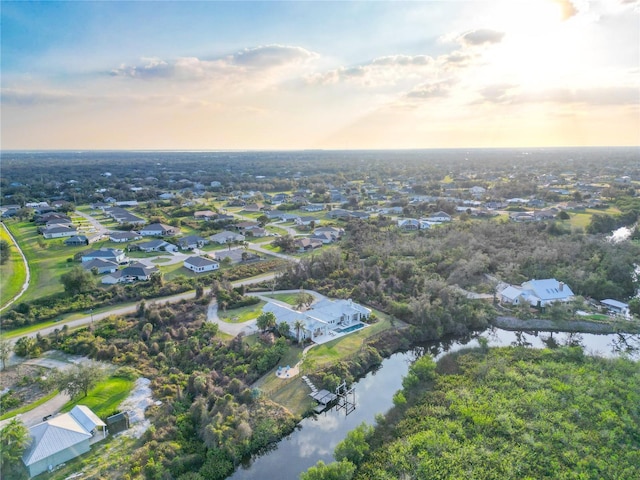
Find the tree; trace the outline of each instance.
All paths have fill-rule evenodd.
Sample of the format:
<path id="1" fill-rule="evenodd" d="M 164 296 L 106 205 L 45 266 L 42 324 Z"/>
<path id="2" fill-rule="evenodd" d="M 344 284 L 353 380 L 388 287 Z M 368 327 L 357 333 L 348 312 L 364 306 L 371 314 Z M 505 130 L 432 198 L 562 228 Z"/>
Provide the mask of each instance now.
<path id="1" fill-rule="evenodd" d="M 5 264 L 9 258 L 10 254 L 10 248 L 11 246 L 8 241 L 4 240 L 0 240 L 0 264 Z"/>
<path id="2" fill-rule="evenodd" d="M 640 316 L 640 299 L 638 298 L 633 298 L 633 299 L 629 301 L 629 310 L 633 315 Z"/>
<path id="3" fill-rule="evenodd" d="M 36 339 L 32 337 L 22 337 L 17 340 L 14 347 L 14 351 L 18 356 L 28 358 L 36 358 L 41 354 L 41 350 L 37 343 Z"/>
<path id="4" fill-rule="evenodd" d="M 82 363 L 75 365 L 68 370 L 58 372 L 53 378 L 53 382 L 60 391 L 65 391 L 71 398 L 75 398 L 81 393 L 83 393 L 83 398 L 87 396 L 89 390 L 93 387 L 106 376 L 105 370 L 99 365 L 95 363 Z"/>
<path id="5" fill-rule="evenodd" d="M 257 317 L 256 322 L 257 326 L 263 331 L 274 328 L 277 323 L 277 318 L 273 312 L 263 312 Z"/>
<path id="6" fill-rule="evenodd" d="M 282 321 L 277 325 L 278 334 L 283 337 L 289 337 L 290 335 L 290 329 L 289 325 L 286 321 Z"/>
<path id="7" fill-rule="evenodd" d="M 301 319 L 297 319 L 294 323 L 294 327 L 296 331 L 296 338 L 298 343 L 301 343 L 300 332 L 304 330 L 305 324 Z"/>
<path id="8" fill-rule="evenodd" d="M 352 479 L 356 468 L 354 464 L 346 460 L 327 464 L 320 460 L 316 465 L 311 467 L 300 475 L 300 480 L 348 480 Z"/>
<path id="9" fill-rule="evenodd" d="M 287 252 L 293 252 L 296 250 L 294 238 L 290 235 L 287 234 L 277 238 L 271 243 L 276 247 L 280 247 L 282 251 Z"/>
<path id="10" fill-rule="evenodd" d="M 300 310 L 303 308 L 308 308 L 312 304 L 314 300 L 314 296 L 312 294 L 305 292 L 301 290 L 296 297 L 296 309 Z"/>
<path id="11" fill-rule="evenodd" d="M 21 466 L 21 458 L 30 441 L 30 436 L 27 428 L 18 418 L 13 418 L 0 432 L 0 448 L 1 470 L 3 474 L 8 478 L 20 478 Z"/>
<path id="12" fill-rule="evenodd" d="M 88 271 L 79 266 L 76 266 L 69 272 L 62 275 L 61 280 L 64 286 L 64 291 L 71 295 L 92 291 L 95 286 L 95 278 L 90 271 Z"/>
<path id="13" fill-rule="evenodd" d="M 374 432 L 373 426 L 367 425 L 364 421 L 357 427 L 348 433 L 345 439 L 338 443 L 334 451 L 334 456 L 337 461 L 347 460 L 357 466 L 361 464 L 369 452 L 370 447 L 368 442 Z"/>
<path id="14" fill-rule="evenodd" d="M 13 348 L 11 341 L 5 337 L 0 337 L 0 361 L 2 361 L 2 369 L 3 371 L 6 367 Z"/>

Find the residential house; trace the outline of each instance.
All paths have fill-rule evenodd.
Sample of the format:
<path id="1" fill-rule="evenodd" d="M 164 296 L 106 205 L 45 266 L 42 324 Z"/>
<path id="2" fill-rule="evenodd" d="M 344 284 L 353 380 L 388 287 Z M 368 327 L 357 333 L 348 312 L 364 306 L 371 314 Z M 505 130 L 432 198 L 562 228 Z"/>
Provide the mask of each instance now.
<path id="1" fill-rule="evenodd" d="M 87 407 L 83 405 L 77 405 L 70 412 L 56 416 L 29 428 L 30 443 L 23 455 L 22 460 L 28 470 L 29 476 L 33 477 L 47 471 L 51 471 L 56 467 L 90 450 L 90 443 L 95 439 L 106 436 L 105 423 L 101 420 Z M 102 434 L 98 433 L 98 429 L 102 429 Z"/>
<path id="2" fill-rule="evenodd" d="M 312 250 L 323 246 L 324 242 L 320 239 L 317 239 L 309 237 L 305 237 L 303 238 L 295 239 L 294 242 L 295 247 L 301 252 Z"/>
<path id="3" fill-rule="evenodd" d="M 136 245 L 139 249 L 145 252 L 173 251 L 174 252 L 178 250 L 176 246 L 170 243 L 159 239 L 148 241 Z"/>
<path id="4" fill-rule="evenodd" d="M 77 235 L 67 238 L 64 242 L 64 244 L 68 246 L 73 246 L 88 245 L 89 243 L 89 238 L 84 235 Z"/>
<path id="5" fill-rule="evenodd" d="M 219 267 L 219 263 L 213 260 L 203 257 L 197 256 L 193 256 L 184 260 L 184 267 L 194 272 L 199 273 L 217 270 Z"/>
<path id="6" fill-rule="evenodd" d="M 122 243 L 141 239 L 143 237 L 139 233 L 132 231 L 115 231 L 110 233 L 109 238 L 112 241 L 118 243 Z"/>
<path id="7" fill-rule="evenodd" d="M 323 211 L 325 207 L 324 206 L 323 204 L 309 204 L 302 207 L 300 209 L 308 212 L 316 212 Z"/>
<path id="8" fill-rule="evenodd" d="M 46 228 L 42 230 L 43 237 L 46 239 L 50 239 L 59 238 L 69 237 L 77 235 L 77 230 L 74 226 L 62 225 L 55 224 Z"/>
<path id="9" fill-rule="evenodd" d="M 499 298 L 502 303 L 517 305 L 526 302 L 537 307 L 544 307 L 554 302 L 566 302 L 574 298 L 574 294 L 568 285 L 555 279 L 545 279 L 541 280 L 532 280 L 525 282 L 520 286 L 508 286 L 499 293 Z"/>
<path id="10" fill-rule="evenodd" d="M 89 251 L 84 253 L 81 258 L 82 263 L 88 262 L 95 259 L 107 260 L 119 264 L 126 262 L 127 258 L 123 250 L 111 248 L 100 248 L 102 249 Z"/>
<path id="11" fill-rule="evenodd" d="M 313 340 L 329 334 L 334 331 L 340 332 L 343 328 L 363 322 L 370 316 L 371 310 L 356 303 L 351 300 L 338 300 L 322 299 L 305 312 L 299 312 L 285 305 L 269 302 L 263 307 L 263 311 L 275 313 L 278 325 L 284 321 L 289 325 L 291 331 L 295 333 L 295 324 L 298 319 L 304 323 L 304 327 L 300 334 L 301 339 L 309 338 Z"/>
<path id="12" fill-rule="evenodd" d="M 130 283 L 136 281 L 148 281 L 154 273 L 158 272 L 158 267 L 150 267 L 141 263 L 137 262 L 115 272 L 106 274 L 101 281 L 102 284 Z"/>
<path id="13" fill-rule="evenodd" d="M 160 223 L 154 223 L 156 224 L 151 224 L 144 227 L 140 230 L 140 234 L 144 236 L 170 236 L 175 235 L 179 233 L 180 229 L 176 227 L 174 227 Z"/>
<path id="14" fill-rule="evenodd" d="M 628 317 L 630 315 L 629 304 L 612 299 L 606 299 L 599 302 L 603 305 L 611 312 L 617 315 L 626 316 Z"/>
<path id="15" fill-rule="evenodd" d="M 420 224 L 419 220 L 412 218 L 405 218 L 407 219 L 402 219 L 398 220 L 398 227 L 403 230 L 412 231 L 419 230 L 420 228 Z"/>
<path id="16" fill-rule="evenodd" d="M 439 211 L 435 213 L 426 218 L 427 221 L 432 222 L 440 223 L 445 222 L 449 222 L 453 219 L 452 218 L 448 213 L 441 211 Z"/>
<path id="17" fill-rule="evenodd" d="M 210 240 L 221 245 L 236 242 L 241 242 L 245 240 L 245 236 L 241 234 L 233 232 L 228 231 L 224 231 L 210 236 Z"/>
<path id="18" fill-rule="evenodd" d="M 257 238 L 265 237 L 267 235 L 267 231 L 263 228 L 258 226 L 256 226 L 245 229 L 245 233 L 249 236 Z"/>
<path id="19" fill-rule="evenodd" d="M 310 226 L 311 224 L 318 225 L 321 221 L 315 217 L 309 216 L 301 216 L 303 217 L 299 217 L 293 222 L 298 226 Z"/>
<path id="20" fill-rule="evenodd" d="M 194 212 L 194 218 L 198 220 L 204 220 L 208 221 L 213 219 L 217 217 L 217 213 L 210 210 L 205 210 L 203 211 L 198 211 Z"/>
<path id="21" fill-rule="evenodd" d="M 327 233 L 331 235 L 334 239 L 335 240 L 339 239 L 344 233 L 344 229 L 336 227 L 326 226 L 328 227 L 319 227 L 314 230 L 314 234 L 322 234 Z"/>
<path id="22" fill-rule="evenodd" d="M 204 245 L 209 243 L 209 240 L 196 235 L 192 235 L 180 238 L 177 242 L 179 247 L 184 250 L 192 250 L 198 248 L 202 248 Z"/>
<path id="23" fill-rule="evenodd" d="M 95 268 L 98 274 L 112 273 L 118 270 L 118 264 L 113 261 L 100 259 L 94 259 L 89 261 L 82 263 L 82 267 L 86 270 L 91 271 Z"/>

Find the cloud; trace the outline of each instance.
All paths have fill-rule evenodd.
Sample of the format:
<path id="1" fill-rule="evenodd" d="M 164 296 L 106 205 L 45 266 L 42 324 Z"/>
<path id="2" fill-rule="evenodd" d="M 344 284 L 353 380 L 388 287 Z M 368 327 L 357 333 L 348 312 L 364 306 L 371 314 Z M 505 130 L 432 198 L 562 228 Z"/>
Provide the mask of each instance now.
<path id="1" fill-rule="evenodd" d="M 406 97 L 412 99 L 423 100 L 427 100 L 435 98 L 441 98 L 449 96 L 451 88 L 456 82 L 452 80 L 443 80 L 443 81 L 427 83 L 419 86 L 407 93 Z"/>
<path id="2" fill-rule="evenodd" d="M 434 65 L 434 59 L 427 55 L 392 55 L 375 58 L 367 63 L 349 67 L 345 66 L 307 77 L 307 82 L 311 84 L 324 85 L 343 83 L 354 83 L 369 86 L 379 86 L 394 85 L 401 81 L 422 76 L 424 72 Z"/>
<path id="3" fill-rule="evenodd" d="M 230 60 L 233 64 L 247 66 L 252 68 L 265 69 L 304 62 L 318 57 L 319 56 L 315 53 L 300 47 L 279 45 L 268 45 L 245 49 L 230 57 Z"/>
<path id="4" fill-rule="evenodd" d="M 273 44 L 245 49 L 234 54 L 211 60 L 202 59 L 195 57 L 180 57 L 171 61 L 155 58 L 144 58 L 139 65 L 123 65 L 110 71 L 111 76 L 134 78 L 149 80 L 166 78 L 188 80 L 198 80 L 217 77 L 228 76 L 234 79 L 239 75 L 251 72 L 271 72 L 275 70 L 303 64 L 318 57 L 315 53 L 300 47 Z"/>
<path id="5" fill-rule="evenodd" d="M 584 88 L 580 89 L 554 88 L 537 91 L 528 91 L 518 92 L 516 85 L 496 84 L 479 90 L 483 102 L 491 103 L 510 104 L 545 103 L 568 104 L 595 106 L 640 106 L 640 91 L 637 87 L 617 86 Z"/>
<path id="6" fill-rule="evenodd" d="M 506 33 L 488 29 L 477 29 L 461 35 L 458 40 L 462 45 L 469 46 L 474 46 L 500 43 Z"/>

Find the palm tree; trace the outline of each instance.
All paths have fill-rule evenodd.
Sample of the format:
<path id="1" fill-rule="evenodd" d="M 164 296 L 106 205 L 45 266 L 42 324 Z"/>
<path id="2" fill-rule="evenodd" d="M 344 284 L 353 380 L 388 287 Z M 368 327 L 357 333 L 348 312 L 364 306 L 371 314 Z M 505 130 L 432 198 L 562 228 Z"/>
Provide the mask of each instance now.
<path id="1" fill-rule="evenodd" d="M 301 319 L 297 319 L 294 323 L 294 327 L 296 331 L 296 337 L 299 345 L 301 341 L 300 336 L 300 330 L 304 330 L 305 324 Z"/>

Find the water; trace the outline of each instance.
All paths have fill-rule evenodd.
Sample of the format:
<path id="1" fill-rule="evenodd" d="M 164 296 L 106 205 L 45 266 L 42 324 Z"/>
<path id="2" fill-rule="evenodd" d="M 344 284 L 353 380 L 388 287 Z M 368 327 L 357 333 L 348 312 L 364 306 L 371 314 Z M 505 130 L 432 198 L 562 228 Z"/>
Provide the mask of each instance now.
<path id="1" fill-rule="evenodd" d="M 234 480 L 271 479 L 297 479 L 298 475 L 321 460 L 328 464 L 333 461 L 333 449 L 348 433 L 362 422 L 374 424 L 377 413 L 385 413 L 393 404 L 392 399 L 395 392 L 401 388 L 402 380 L 412 362 L 422 354 L 430 354 L 437 358 L 462 348 L 479 346 L 477 338 L 458 341 L 440 342 L 416 348 L 411 352 L 395 354 L 384 360 L 380 368 L 368 374 L 355 384 L 356 398 L 356 409 L 347 416 L 344 411 L 333 410 L 303 420 L 294 432 L 279 442 L 272 450 L 240 467 L 230 478 Z M 640 359 L 640 335 L 619 334 L 605 335 L 558 333 L 536 333 L 515 332 L 498 329 L 490 329 L 479 335 L 488 340 L 490 346 L 501 346 L 518 345 L 541 348 L 553 342 L 559 345 L 582 345 L 587 353 L 607 357 L 615 357 L 626 351 L 632 358 Z"/>
<path id="2" fill-rule="evenodd" d="M 340 333 L 346 333 L 354 331 L 359 329 L 364 328 L 365 325 L 363 324 L 358 324 L 347 327 L 338 329 L 336 330 Z"/>

